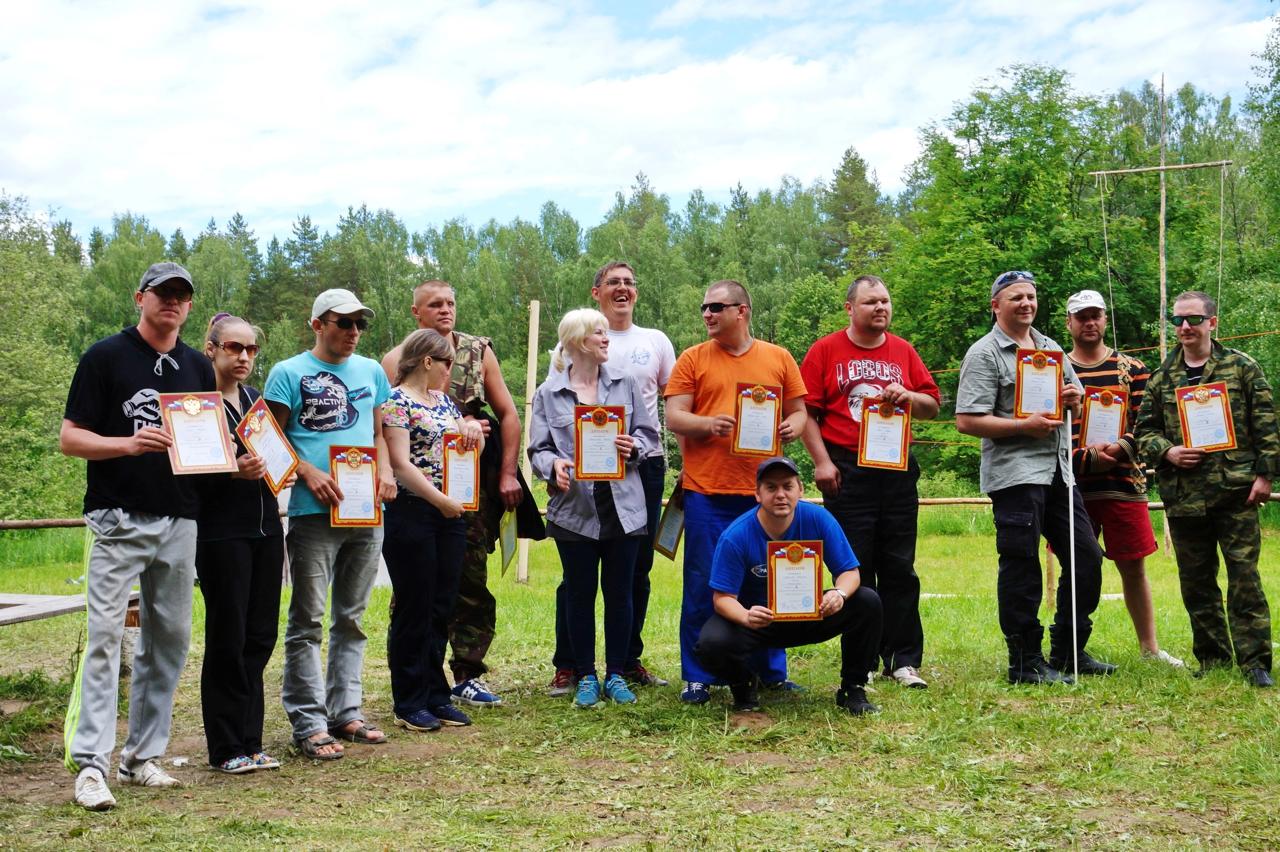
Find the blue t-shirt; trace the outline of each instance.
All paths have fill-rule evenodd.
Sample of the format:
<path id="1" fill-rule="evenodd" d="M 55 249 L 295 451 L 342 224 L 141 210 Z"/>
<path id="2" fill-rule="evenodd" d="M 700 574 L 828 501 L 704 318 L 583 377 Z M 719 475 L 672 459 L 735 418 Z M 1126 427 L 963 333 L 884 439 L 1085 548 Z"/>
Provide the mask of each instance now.
<path id="1" fill-rule="evenodd" d="M 753 508 L 733 521 L 721 536 L 714 553 L 709 584 L 711 589 L 736 596 L 745 609 L 757 605 L 767 606 L 768 600 L 766 548 L 770 538 L 756 518 L 757 509 Z M 844 572 L 858 567 L 859 563 L 843 531 L 833 516 L 822 507 L 802 501 L 797 506 L 791 526 L 775 540 L 821 540 L 823 544 L 823 560 L 833 578 Z"/>
<path id="2" fill-rule="evenodd" d="M 329 447 L 334 446 L 374 446 L 374 418 L 380 415 L 380 406 L 391 396 L 389 383 L 380 365 L 372 359 L 354 354 L 341 364 L 332 364 L 319 359 L 308 351 L 276 364 L 271 370 L 263 391 L 264 398 L 269 402 L 285 405 L 291 410 L 285 434 L 300 457 L 324 471 L 329 471 Z M 328 507 L 316 499 L 300 479 L 290 492 L 289 516 L 328 513 Z M 379 459 L 381 465 L 389 462 L 385 459 Z"/>

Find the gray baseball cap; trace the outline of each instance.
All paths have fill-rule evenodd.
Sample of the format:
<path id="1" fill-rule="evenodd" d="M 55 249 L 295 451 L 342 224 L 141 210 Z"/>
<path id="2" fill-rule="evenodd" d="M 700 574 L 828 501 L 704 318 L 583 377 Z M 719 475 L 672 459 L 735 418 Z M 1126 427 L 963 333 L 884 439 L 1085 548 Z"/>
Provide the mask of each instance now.
<path id="1" fill-rule="evenodd" d="M 161 262 L 150 265 L 141 278 L 138 289 L 138 293 L 143 293 L 164 283 L 175 279 L 184 283 L 194 294 L 194 284 L 188 271 L 179 264 L 172 262 Z"/>
<path id="2" fill-rule="evenodd" d="M 354 293 L 346 289 L 337 288 L 324 291 L 314 300 L 311 320 L 320 319 L 328 310 L 338 314 L 347 315 L 359 312 L 363 313 L 365 317 L 371 319 L 375 316 L 375 312 L 360 302 Z"/>
<path id="3" fill-rule="evenodd" d="M 781 466 L 795 476 L 799 477 L 800 473 L 797 466 L 793 461 L 785 457 L 779 456 L 769 458 L 761 462 L 758 467 L 756 477 L 757 483 L 763 480 L 764 476 L 772 470 Z"/>
<path id="4" fill-rule="evenodd" d="M 1070 296 L 1067 302 L 1067 314 L 1074 314 L 1085 309 L 1096 308 L 1106 310 L 1106 303 L 1101 294 L 1094 290 L 1085 289 Z"/>

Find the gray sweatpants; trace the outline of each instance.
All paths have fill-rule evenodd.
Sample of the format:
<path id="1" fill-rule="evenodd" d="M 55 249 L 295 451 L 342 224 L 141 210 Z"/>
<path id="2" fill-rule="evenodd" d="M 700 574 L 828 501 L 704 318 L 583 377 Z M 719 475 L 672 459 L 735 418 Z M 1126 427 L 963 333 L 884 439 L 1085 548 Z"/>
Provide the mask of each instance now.
<path id="1" fill-rule="evenodd" d="M 102 508 L 86 514 L 86 521 L 95 536 L 87 570 L 87 639 L 64 725 L 65 764 L 73 773 L 92 766 L 107 775 L 115 742 L 121 643 L 130 588 L 136 581 L 140 587 L 140 635 L 133 663 L 128 734 L 119 762 L 130 769 L 164 753 L 170 736 L 173 698 L 189 647 L 197 529 L 195 520 Z"/>

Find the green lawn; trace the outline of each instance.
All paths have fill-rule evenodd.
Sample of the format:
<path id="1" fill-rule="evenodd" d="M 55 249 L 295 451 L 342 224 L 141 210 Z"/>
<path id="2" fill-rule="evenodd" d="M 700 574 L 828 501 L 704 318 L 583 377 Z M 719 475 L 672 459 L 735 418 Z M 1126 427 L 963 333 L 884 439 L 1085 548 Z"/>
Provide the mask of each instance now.
<path id="1" fill-rule="evenodd" d="M 735 717 L 720 692 L 707 708 L 681 707 L 675 687 L 641 691 L 638 706 L 584 712 L 542 694 L 550 671 L 552 598 L 558 572 L 553 547 L 535 544 L 528 586 L 494 576 L 500 618 L 491 683 L 507 698 L 507 707 L 477 714 L 476 726 L 429 735 L 395 734 L 385 747 L 351 747 L 343 761 L 312 765 L 290 754 L 281 772 L 230 778 L 205 770 L 198 695 L 202 613 L 198 593 L 195 636 L 176 711 L 171 755 L 190 758 L 177 772 L 189 785 L 178 793 L 115 789 L 121 805 L 107 814 L 87 814 L 69 803 L 71 778 L 59 767 L 60 731 L 51 727 L 23 741 L 33 760 L 0 762 L 0 847 L 103 847 L 150 844 L 177 847 L 521 848 L 619 846 L 754 848 L 912 847 L 1275 848 L 1280 838 L 1280 713 L 1277 694 L 1248 689 L 1233 673 L 1215 673 L 1202 681 L 1141 658 L 1121 599 L 1103 600 L 1090 650 L 1121 665 L 1120 675 L 1070 688 L 1008 687 L 1003 681 L 1003 648 L 996 622 L 993 546 L 983 511 L 938 509 L 919 545 L 919 568 L 928 597 L 923 603 L 928 691 L 908 691 L 880 681 L 872 697 L 885 711 L 876 718 L 854 719 L 835 707 L 836 643 L 792 652 L 792 674 L 809 692 L 789 697 L 767 696 L 763 714 Z M 0 629 L 0 676 L 38 669 L 63 678 L 83 625 L 82 616 Z M 59 532 L 64 544 L 36 557 L 0 539 L 0 590 L 74 592 L 78 539 Z M 675 681 L 679 674 L 676 634 L 680 589 L 678 568 L 659 556 L 647 635 L 649 667 Z M 1190 658 L 1189 630 L 1171 561 L 1159 554 L 1149 562 L 1162 645 L 1178 656 Z M 366 709 L 373 719 L 391 724 L 384 646 L 388 590 L 378 589 L 367 615 Z M 288 754 L 288 728 L 277 702 L 268 700 L 269 749 Z M 1276 537 L 1270 533 L 1264 546 L 1266 582 L 1277 589 Z M 269 691 L 279 690 L 280 649 L 269 670 Z M 1118 578 L 1108 563 L 1104 593 L 1119 595 Z M 12 566 L 47 559 L 39 569 Z"/>

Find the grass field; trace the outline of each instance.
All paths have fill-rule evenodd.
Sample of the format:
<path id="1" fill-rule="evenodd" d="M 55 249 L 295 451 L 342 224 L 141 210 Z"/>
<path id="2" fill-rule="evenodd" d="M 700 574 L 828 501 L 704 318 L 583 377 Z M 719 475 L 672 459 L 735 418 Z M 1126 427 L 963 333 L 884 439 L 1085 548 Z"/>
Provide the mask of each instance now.
<path id="1" fill-rule="evenodd" d="M 198 693 L 203 613 L 198 592 L 191 657 L 178 696 L 170 758 L 187 757 L 189 764 L 175 771 L 188 785 L 176 793 L 115 788 L 120 807 L 106 814 L 87 814 L 70 803 L 71 778 L 60 766 L 59 692 L 84 626 L 80 615 L 0 629 L 0 689 L 33 702 L 21 714 L 55 722 L 22 728 L 4 720 L 30 759 L 0 756 L 0 847 L 31 847 L 576 848 L 601 846 L 715 848 L 1276 848 L 1280 841 L 1280 695 L 1247 688 L 1235 673 L 1217 672 L 1202 680 L 1141 658 L 1110 564 L 1091 651 L 1122 666 L 1116 677 L 1053 690 L 1006 686 L 994 598 L 994 558 L 987 511 L 947 508 L 932 516 L 918 549 L 925 599 L 927 691 L 908 691 L 881 680 L 872 696 L 884 713 L 856 720 L 834 706 L 836 643 L 792 652 L 792 676 L 809 690 L 797 696 L 766 696 L 763 714 L 734 715 L 721 691 L 706 708 L 681 707 L 675 687 L 641 691 L 639 705 L 584 712 L 542 694 L 550 669 L 552 599 L 559 568 L 550 545 L 534 545 L 529 585 L 494 576 L 500 619 L 490 683 L 503 693 L 508 706 L 476 714 L 475 726 L 424 736 L 395 731 L 386 747 L 350 747 L 344 760 L 314 765 L 288 753 L 289 731 L 277 701 L 268 700 L 267 744 L 286 759 L 282 771 L 231 778 L 206 769 Z M 0 541 L 0 589 L 67 594 L 80 574 L 78 532 Z M 647 635 L 649 667 L 675 681 L 679 671 L 675 637 L 680 589 L 678 568 L 659 556 Z M 384 644 L 389 589 L 377 589 L 367 615 L 366 712 L 388 726 L 391 714 Z M 1171 560 L 1159 554 L 1149 562 L 1162 646 L 1189 659 L 1190 638 Z M 1274 592 L 1280 579 L 1274 532 L 1264 544 L 1264 579 Z M 279 691 L 280 648 L 268 672 L 268 690 Z"/>

